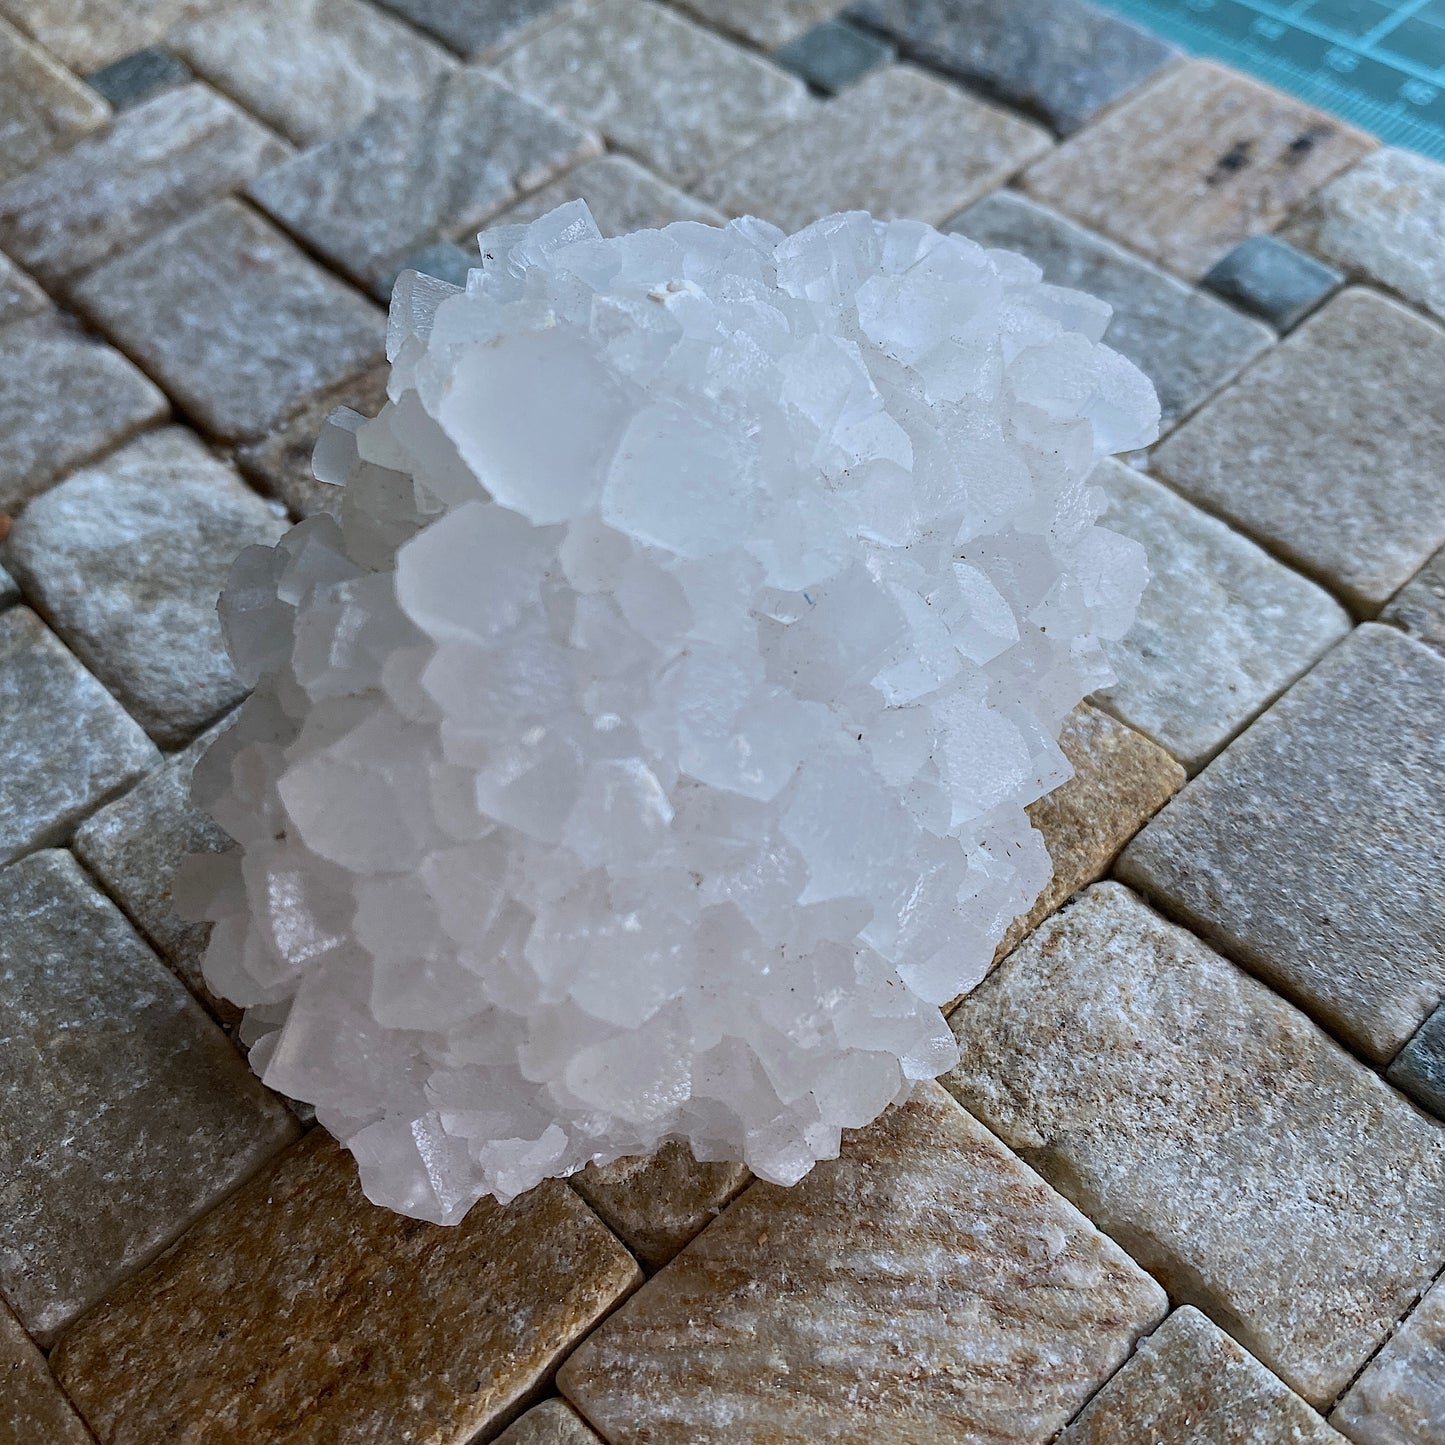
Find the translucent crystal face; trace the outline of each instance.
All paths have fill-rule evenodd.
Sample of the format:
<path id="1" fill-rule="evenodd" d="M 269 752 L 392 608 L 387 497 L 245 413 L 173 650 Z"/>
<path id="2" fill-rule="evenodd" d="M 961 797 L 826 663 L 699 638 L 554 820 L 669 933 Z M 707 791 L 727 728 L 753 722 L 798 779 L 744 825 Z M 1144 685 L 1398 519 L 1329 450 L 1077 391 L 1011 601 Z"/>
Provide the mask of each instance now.
<path id="1" fill-rule="evenodd" d="M 390 401 L 374 421 L 339 413 L 317 447 L 317 475 L 344 485 L 340 524 L 320 516 L 239 559 L 221 605 L 232 655 L 257 690 L 197 771 L 196 791 L 239 848 L 190 863 L 179 886 L 192 912 L 215 921 L 205 976 L 214 991 L 246 1007 L 252 1063 L 274 1089 L 315 1104 L 319 1120 L 355 1152 L 370 1197 L 415 1217 L 453 1222 L 483 1193 L 505 1200 L 546 1178 L 685 1138 L 700 1159 L 741 1158 L 761 1177 L 788 1184 L 956 1054 L 938 1006 L 980 980 L 1007 925 L 1047 881 L 1049 860 L 1023 809 L 1068 776 L 1056 739 L 1065 713 L 1109 676 L 1098 640 L 1123 634 L 1146 577 L 1139 548 L 1094 526 L 1103 499 L 1086 481 L 1099 456 L 1151 440 L 1158 410 L 1145 378 L 1099 342 L 1109 308 L 1043 282 L 1032 263 L 916 224 L 837 214 L 791 237 L 752 219 L 717 229 L 690 223 L 605 241 L 579 201 L 532 224 L 483 234 L 483 263 L 463 291 L 409 273 L 392 300 Z"/>

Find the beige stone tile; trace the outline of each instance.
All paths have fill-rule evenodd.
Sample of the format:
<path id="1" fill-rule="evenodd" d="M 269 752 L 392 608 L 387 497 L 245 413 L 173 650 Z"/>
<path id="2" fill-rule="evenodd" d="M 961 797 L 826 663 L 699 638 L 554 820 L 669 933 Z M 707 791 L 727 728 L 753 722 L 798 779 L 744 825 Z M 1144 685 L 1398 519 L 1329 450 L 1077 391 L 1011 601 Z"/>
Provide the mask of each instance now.
<path id="1" fill-rule="evenodd" d="M 105 123 L 111 110 L 104 100 L 11 26 L 0 19 L 0 182 L 10 179 Z"/>
<path id="2" fill-rule="evenodd" d="M 54 1380 L 44 1358 L 7 1308 L 0 1302 L 0 1445 L 94 1445 L 93 1438 Z"/>
<path id="3" fill-rule="evenodd" d="M 698 221 L 716 225 L 725 219 L 718 210 L 656 177 L 628 157 L 608 155 L 584 163 L 489 221 L 488 226 L 529 222 L 578 197 L 586 202 L 604 236 L 621 236 L 640 229 L 656 229 L 676 221 Z"/>
<path id="4" fill-rule="evenodd" d="M 495 1445 L 598 1445 L 599 1439 L 563 1400 L 554 1399 L 545 1402 L 530 1410 L 496 1439 Z"/>
<path id="5" fill-rule="evenodd" d="M 571 1189 L 548 1181 L 505 1208 L 484 1200 L 456 1227 L 427 1225 L 370 1204 L 359 1191 L 354 1162 L 319 1128 L 197 1226 L 151 1269 L 124 1285 L 68 1332 L 52 1355 L 51 1366 L 106 1445 L 153 1445 L 158 1440 L 204 1441 L 206 1445 L 422 1445 L 462 1445 L 523 1401 L 561 1357 L 639 1278 L 636 1264 Z"/>
<path id="6" fill-rule="evenodd" d="M 1149 1278 L 931 1083 L 913 1101 L 846 1139 L 841 1159 L 821 1164 L 792 1190 L 756 1183 L 573 1354 L 558 1375 L 562 1391 L 613 1445 L 703 1445 L 766 1440 L 770 1445 L 902 1441 L 916 1445 L 1047 1440 L 1122 1361 L 1136 1337 L 1164 1315 L 1164 1295 Z"/>
<path id="7" fill-rule="evenodd" d="M 572 1179 L 573 1185 L 651 1273 L 663 1266 L 728 1204 L 752 1178 L 749 1169 L 737 1162 L 698 1163 L 685 1144 L 674 1142 L 666 1144 L 654 1155 L 623 1159 L 604 1166 L 590 1165 Z"/>
<path id="8" fill-rule="evenodd" d="M 162 39 L 170 28 L 214 6 L 219 0 L 0 0 L 0 11 L 77 73 L 87 73 Z"/>
<path id="9" fill-rule="evenodd" d="M 1374 142 L 1338 120 L 1272 88 L 1213 63 L 1199 60 L 1174 69 L 1118 106 L 1030 169 L 1023 182 L 1035 195 L 1188 278 L 1198 278 L 1235 244 L 1258 231 L 1272 230 L 1329 179 L 1373 148 Z"/>
<path id="10" fill-rule="evenodd" d="M 1445 1282 L 1431 1289 L 1345 1394 L 1330 1416 L 1332 1424 L 1359 1445 L 1436 1445 L 1445 1438 Z"/>
<path id="11" fill-rule="evenodd" d="M 1196 1309 L 1187 1306 L 1173 1312 L 1154 1334 L 1142 1341 L 1137 1352 L 1089 1404 L 1076 1422 L 1060 1436 L 1057 1445 L 1118 1445 L 1130 1441 L 1159 1445 L 1345 1445 L 1341 1437 L 1305 1402 Z"/>
<path id="12" fill-rule="evenodd" d="M 962 90 L 906 65 L 883 67 L 772 136 L 726 161 L 700 181 L 697 193 L 729 215 L 755 214 L 792 232 L 834 211 L 862 209 L 880 218 L 907 217 L 939 224 L 1050 148 L 1049 136 L 1040 127 L 966 95 Z"/>
<path id="13" fill-rule="evenodd" d="M 1115 883 L 1100 883 L 1039 929 L 952 1014 L 962 1061 L 943 1081 L 977 1116 L 1165 1284 L 1174 1300 L 1200 1307 L 1311 1404 L 1324 1406 L 1345 1386 L 1445 1259 L 1445 1134 L 1286 1002 Z"/>

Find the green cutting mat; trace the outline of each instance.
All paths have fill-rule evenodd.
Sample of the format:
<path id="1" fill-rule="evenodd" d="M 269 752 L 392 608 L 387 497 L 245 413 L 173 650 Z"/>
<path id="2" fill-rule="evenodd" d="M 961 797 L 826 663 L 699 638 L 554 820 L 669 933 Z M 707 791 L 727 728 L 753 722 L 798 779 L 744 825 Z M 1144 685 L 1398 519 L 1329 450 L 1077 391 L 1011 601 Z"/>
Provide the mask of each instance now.
<path id="1" fill-rule="evenodd" d="M 1445 160 L 1445 0 L 1101 0 L 1106 5 L 1194 52 L 1215 56 L 1337 114 L 1392 143 Z"/>

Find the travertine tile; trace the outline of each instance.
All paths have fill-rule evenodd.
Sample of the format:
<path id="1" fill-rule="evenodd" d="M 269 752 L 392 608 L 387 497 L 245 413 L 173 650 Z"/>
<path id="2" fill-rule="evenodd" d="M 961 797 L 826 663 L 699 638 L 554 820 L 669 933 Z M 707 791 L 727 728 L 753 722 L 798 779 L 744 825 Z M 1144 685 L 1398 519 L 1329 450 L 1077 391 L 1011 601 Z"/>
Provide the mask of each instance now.
<path id="1" fill-rule="evenodd" d="M 1105 645 L 1119 682 L 1096 693 L 1096 700 L 1163 746 L 1193 773 L 1350 630 L 1350 617 L 1332 597 L 1215 518 L 1205 514 L 1156 481 L 1110 458 L 1090 478 L 1110 499 L 1101 524 L 1144 545 L 1151 574 L 1133 626 L 1122 641 Z"/>
<path id="2" fill-rule="evenodd" d="M 1266 327 L 1015 191 L 1003 190 L 986 197 L 949 222 L 948 229 L 958 231 L 985 246 L 1018 251 L 1038 263 L 1049 283 L 1082 289 L 1110 304 L 1115 311 L 1103 338 L 1142 369 L 1154 384 L 1161 404 L 1161 427 L 1165 431 L 1191 412 L 1273 343 L 1275 337 Z"/>
<path id="3" fill-rule="evenodd" d="M 298 1132 L 289 1112 L 260 1085 L 240 1057 L 109 900 L 97 892 L 70 854 L 56 849 L 31 855 L 0 872 L 0 907 L 8 921 L 0 939 L 0 992 L 5 1035 L 0 1053 L 0 1288 L 32 1335 L 43 1344 L 150 1259 Z"/>
<path id="4" fill-rule="evenodd" d="M 192 72 L 180 58 L 162 46 L 150 46 L 127 54 L 87 76 L 86 83 L 118 111 L 132 108 L 162 92 L 183 86 L 194 78 Z"/>
<path id="5" fill-rule="evenodd" d="M 1041 833 L 1052 862 L 1051 878 L 1030 909 L 1013 921 L 995 953 L 996 961 L 1008 953 L 1021 939 L 1079 889 L 1105 875 L 1124 845 L 1185 781 L 1185 771 L 1164 750 L 1110 715 L 1083 702 L 1066 719 L 1058 742 L 1074 769 L 1073 777 L 1026 809 L 1033 826 Z"/>
<path id="6" fill-rule="evenodd" d="M 7 1308 L 0 1301 L 0 1445 L 94 1445 L 93 1438 L 52 1377 L 46 1361 Z"/>
<path id="7" fill-rule="evenodd" d="M 816 25 L 780 49 L 774 57 L 776 63 L 803 79 L 814 89 L 832 95 L 854 83 L 868 72 L 896 59 L 896 49 L 876 33 L 837 19 L 827 19 Z"/>
<path id="8" fill-rule="evenodd" d="M 104 100 L 13 27 L 0 18 L 0 182 L 10 179 L 105 123 L 111 110 Z"/>
<path id="9" fill-rule="evenodd" d="M 1389 1080 L 1439 1118 L 1445 1121 L 1445 1004 L 1441 1004 L 1430 1016 L 1394 1059 L 1387 1073 Z"/>
<path id="10" fill-rule="evenodd" d="M 530 1410 L 497 1438 L 495 1445 L 598 1445 L 599 1438 L 583 1423 L 578 1415 L 562 1400 L 553 1398 Z"/>
<path id="11" fill-rule="evenodd" d="M 47 283 L 60 284 L 153 236 L 216 198 L 244 186 L 256 173 L 282 160 L 290 149 L 210 87 L 198 82 L 172 90 L 121 114 L 107 131 L 76 146 L 35 171 L 0 188 L 0 245 Z"/>
<path id="12" fill-rule="evenodd" d="M 1076 1422 L 1059 1438 L 1058 1445 L 1120 1445 L 1129 1440 L 1156 1445 L 1346 1445 L 1312 1408 L 1196 1309 L 1188 1306 L 1174 1311 L 1155 1333 L 1141 1342 L 1137 1352 L 1089 1404 Z"/>
<path id="13" fill-rule="evenodd" d="M 0 255 L 0 326 L 46 310 L 50 304 L 45 294 L 37 284 L 7 257 Z"/>
<path id="14" fill-rule="evenodd" d="M 368 417 L 377 415 L 385 401 L 389 369 L 383 365 L 311 399 L 280 428 L 256 442 L 238 449 L 235 460 L 245 475 L 257 486 L 283 502 L 294 515 L 305 518 L 320 511 L 339 512 L 340 488 L 317 481 L 312 470 L 312 455 L 323 423 L 334 409 L 345 406 Z"/>
<path id="15" fill-rule="evenodd" d="M 1201 285 L 1266 321 L 1280 331 L 1289 330 L 1332 295 L 1344 282 L 1343 274 L 1278 237 L 1266 234 L 1250 237 L 1229 251 L 1202 279 Z"/>
<path id="16" fill-rule="evenodd" d="M 274 544 L 287 523 L 186 430 L 170 428 L 147 433 L 35 499 L 14 524 L 3 555 L 25 591 L 67 645 L 163 748 L 184 743 L 244 695 L 245 689 L 226 656 L 217 615 L 217 599 L 235 556 L 248 544 Z"/>
<path id="17" fill-rule="evenodd" d="M 1445 320 L 1445 248 L 1440 241 L 1445 232 L 1445 164 L 1408 151 L 1386 147 L 1373 153 L 1325 187 L 1301 222 L 1300 235 L 1323 255 L 1356 274 L 1389 287 Z"/>
<path id="18" fill-rule="evenodd" d="M 703 177 L 697 193 L 729 214 L 755 214 L 791 231 L 834 211 L 863 209 L 880 218 L 907 217 L 937 223 L 1000 183 L 1050 146 L 1044 130 L 964 94 L 961 90 L 913 68 L 896 65 L 877 70 L 856 85 Z"/>
<path id="19" fill-rule="evenodd" d="M 508 54 L 498 67 L 499 74 L 518 89 L 566 113 L 669 178 L 683 184 L 802 113 L 810 102 L 800 80 L 650 0 L 600 0 L 577 17 L 557 24 Z"/>
<path id="20" fill-rule="evenodd" d="M 1116 871 L 1288 995 L 1370 1059 L 1386 1063 L 1445 994 L 1445 921 L 1437 902 L 1445 893 L 1445 797 L 1439 785 L 1445 763 L 1445 658 L 1387 627 L 1368 625 L 1356 630 L 1195 779 L 1126 849 Z"/>
<path id="21" fill-rule="evenodd" d="M 1164 1314 L 1163 1292 L 1116 1247 L 1024 1167 L 932 1083 L 909 1103 L 847 1139 L 840 1160 L 821 1163 L 794 1189 L 756 1183 L 572 1355 L 558 1375 L 562 1391 L 609 1440 L 691 1445 L 765 1439 L 775 1445 L 896 1440 L 918 1445 L 963 1441 L 1045 1441 L 1123 1360 L 1135 1338 Z"/>
<path id="22" fill-rule="evenodd" d="M 1445 372 L 1445 331 L 1392 300 L 1365 289 L 1343 291 L 1173 435 L 1156 452 L 1151 467 L 1187 496 L 1263 541 L 1270 549 L 1331 588 L 1361 614 L 1372 615 L 1445 541 L 1445 511 L 1440 504 L 1438 460 L 1445 448 L 1445 400 L 1438 381 Z"/>
<path id="23" fill-rule="evenodd" d="M 204 427 L 226 440 L 262 434 L 308 398 L 379 361 L 384 348 L 385 318 L 369 301 L 308 259 L 289 239 L 241 204 L 226 200 L 91 274 L 75 291 L 76 301 L 126 350 L 141 361 Z"/>
<path id="24" fill-rule="evenodd" d="M 623 1159 L 602 1167 L 591 1165 L 571 1179 L 574 1186 L 650 1272 L 662 1267 L 724 1208 L 751 1178 L 749 1169 L 737 1162 L 698 1163 L 684 1143 L 675 1142 L 664 1145 L 657 1155 Z"/>
<path id="25" fill-rule="evenodd" d="M 794 39 L 816 23 L 835 13 L 840 7 L 840 0 L 681 0 L 682 5 L 706 23 L 731 33 L 759 47 L 772 50 Z"/>
<path id="26" fill-rule="evenodd" d="M 438 45 L 363 0 L 244 0 L 213 9 L 200 19 L 171 33 L 169 43 L 198 71 L 253 112 L 302 145 L 312 145 L 356 125 L 381 102 L 425 93 L 454 63 Z"/>
<path id="27" fill-rule="evenodd" d="M 159 41 L 169 28 L 204 11 L 217 0 L 0 0 L 0 11 L 79 74 L 91 71 L 138 49 Z"/>
<path id="28" fill-rule="evenodd" d="M 382 5 L 427 31 L 466 58 L 486 61 L 581 7 L 585 0 L 381 0 Z"/>
<path id="29" fill-rule="evenodd" d="M 1184 930 L 1162 920 L 1119 884 L 1100 883 L 1041 927 L 951 1015 L 963 1060 L 943 1081 L 971 1111 L 1163 1282 L 1177 1302 L 1197 1304 L 1312 1404 L 1327 1404 L 1350 1379 L 1445 1258 L 1445 1134 L 1295 1009 Z"/>
<path id="30" fill-rule="evenodd" d="M 489 226 L 532 221 L 557 206 L 578 198 L 585 200 L 604 235 L 619 236 L 641 229 L 659 228 L 675 221 L 697 221 L 716 225 L 725 219 L 716 209 L 655 176 L 626 156 L 607 155 L 579 166 L 489 221 Z"/>
<path id="31" fill-rule="evenodd" d="M 572 164 L 601 150 L 600 140 L 554 112 L 522 96 L 478 68 L 458 68 L 424 95 L 385 102 L 357 127 L 271 171 L 252 184 L 250 196 L 314 249 L 371 290 L 385 292 L 406 256 L 437 235 L 480 223 L 524 192 L 539 186 Z"/>
<path id="32" fill-rule="evenodd" d="M 0 773 L 0 864 L 29 849 L 59 841 L 78 820 L 126 784 L 159 762 L 159 754 L 147 736 L 27 607 L 13 606 L 0 614 L 0 755 L 6 762 Z"/>
<path id="33" fill-rule="evenodd" d="M 1033 167 L 1024 183 L 1042 199 L 1185 276 L 1197 278 L 1247 235 L 1274 228 L 1327 180 L 1371 149 L 1374 143 L 1336 119 L 1276 90 L 1209 61 L 1192 61 L 1164 75 Z"/>
<path id="34" fill-rule="evenodd" d="M 83 461 L 120 442 L 142 426 L 165 417 L 168 407 L 164 396 L 125 356 L 54 315 L 40 315 L 0 328 L 0 511 L 11 510 Z"/>
<path id="35" fill-rule="evenodd" d="M 1399 591 L 1381 613 L 1381 619 L 1394 623 L 1413 635 L 1438 647 L 1445 648 L 1445 549 L 1442 549 Z"/>
<path id="36" fill-rule="evenodd" d="M 1445 1284 L 1437 1284 L 1423 1299 L 1351 1387 L 1331 1414 L 1331 1423 L 1359 1445 L 1436 1445 L 1445 1438 Z"/>
<path id="37" fill-rule="evenodd" d="M 504 1208 L 484 1200 L 453 1228 L 419 1223 L 368 1203 L 358 1189 L 354 1162 L 319 1128 L 193 1229 L 175 1250 L 116 1292 L 67 1334 L 51 1358 L 52 1367 L 106 1445 L 142 1445 L 162 1439 L 206 1441 L 206 1445 L 392 1445 L 399 1441 L 462 1445 L 536 1388 L 557 1360 L 638 1278 L 637 1266 L 571 1189 L 551 1180 Z"/>
<path id="38" fill-rule="evenodd" d="M 859 0 L 849 14 L 894 36 L 905 53 L 1006 101 L 1041 115 L 1060 135 L 1074 132 L 1105 106 L 1153 74 L 1176 54 L 1172 47 L 1140 27 L 1081 0 Z"/>

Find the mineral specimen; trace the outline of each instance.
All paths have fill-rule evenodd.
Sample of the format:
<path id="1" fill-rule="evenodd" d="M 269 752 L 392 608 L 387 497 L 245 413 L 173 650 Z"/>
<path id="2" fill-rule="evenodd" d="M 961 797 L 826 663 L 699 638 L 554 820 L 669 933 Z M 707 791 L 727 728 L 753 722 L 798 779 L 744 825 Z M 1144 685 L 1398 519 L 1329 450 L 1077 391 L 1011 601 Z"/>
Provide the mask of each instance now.
<path id="1" fill-rule="evenodd" d="M 220 606 L 233 660 L 256 692 L 196 771 L 196 793 L 238 848 L 189 862 L 179 886 L 192 913 L 215 921 L 204 972 L 211 989 L 246 1007 L 252 1063 L 273 1088 L 307 1102 L 356 1155 L 369 1196 L 407 1215 L 451 1223 L 484 1193 L 505 1200 L 546 1178 L 684 1138 L 700 1159 L 741 1158 L 763 1178 L 789 1183 L 957 1054 L 937 1006 L 979 981 L 1004 930 L 1047 880 L 1048 858 L 1022 809 L 1068 776 L 1056 739 L 1065 713 L 1110 676 L 1100 642 L 1125 631 L 1146 577 L 1141 549 L 1093 525 L 1104 499 L 1086 480 L 1098 457 L 1151 440 L 1158 408 L 1144 376 L 1100 343 L 1109 307 L 1042 281 L 1035 265 L 917 223 L 835 214 L 790 237 L 753 218 L 604 238 L 577 201 L 527 225 L 486 232 L 465 290 L 406 272 L 391 303 L 389 401 L 375 420 L 338 412 L 315 452 L 317 477 L 344 485 L 339 523 L 324 513 L 239 558 Z"/>

